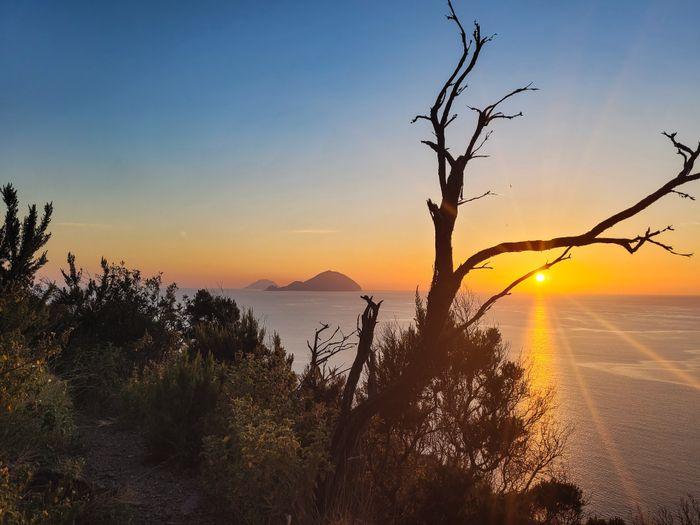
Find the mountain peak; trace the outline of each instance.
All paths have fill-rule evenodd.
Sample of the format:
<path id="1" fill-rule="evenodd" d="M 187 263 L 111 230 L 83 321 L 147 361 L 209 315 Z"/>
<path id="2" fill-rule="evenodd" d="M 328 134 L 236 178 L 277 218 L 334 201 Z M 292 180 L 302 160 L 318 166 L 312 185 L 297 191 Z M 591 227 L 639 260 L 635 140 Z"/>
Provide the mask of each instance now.
<path id="1" fill-rule="evenodd" d="M 274 281 L 267 279 L 260 279 L 245 287 L 245 289 L 258 290 L 265 290 L 271 287 L 277 287 L 277 285 Z"/>
<path id="2" fill-rule="evenodd" d="M 362 289 L 359 284 L 349 277 L 339 272 L 332 270 L 326 270 L 306 281 L 295 281 L 286 286 L 281 287 L 271 286 L 266 289 L 269 291 L 361 291 Z"/>

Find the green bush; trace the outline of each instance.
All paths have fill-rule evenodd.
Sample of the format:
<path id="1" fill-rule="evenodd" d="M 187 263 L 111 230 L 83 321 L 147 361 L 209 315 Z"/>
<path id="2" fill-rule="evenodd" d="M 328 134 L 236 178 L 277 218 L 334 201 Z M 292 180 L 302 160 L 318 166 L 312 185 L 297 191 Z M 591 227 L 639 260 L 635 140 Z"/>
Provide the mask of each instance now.
<path id="1" fill-rule="evenodd" d="M 12 334 L 0 334 L 0 459 L 29 454 L 34 455 L 40 451 L 44 452 L 58 449 L 70 439 L 74 431 L 72 404 L 65 383 L 51 374 L 43 357 L 46 353 L 32 350 L 25 343 L 22 335 Z"/>
<path id="2" fill-rule="evenodd" d="M 97 344 L 90 347 L 86 347 L 75 353 L 69 366 L 61 366 L 61 376 L 69 383 L 72 397 L 80 408 L 90 413 L 100 414 L 115 409 L 118 405 L 120 392 L 133 367 L 126 356 L 123 349 L 109 344 L 101 345 Z"/>
<path id="3" fill-rule="evenodd" d="M 193 325 L 192 330 L 193 339 L 191 345 L 193 352 L 209 355 L 220 361 L 234 361 L 243 356 L 258 352 L 264 347 L 265 331 L 259 324 L 252 312 L 248 309 L 241 318 L 237 316 L 228 323 L 223 324 L 218 322 L 198 322 Z"/>
<path id="4" fill-rule="evenodd" d="M 240 320 L 240 311 L 235 301 L 231 298 L 223 296 L 215 296 L 205 289 L 199 289 L 193 298 L 185 296 L 183 310 L 185 321 L 187 326 L 185 331 L 191 334 L 192 329 L 196 326 L 202 324 L 213 324 L 221 326 L 234 325 Z"/>
<path id="5" fill-rule="evenodd" d="M 177 328 L 181 325 L 179 309 L 175 299 L 175 285 L 163 289 L 160 275 L 145 278 L 138 269 L 129 269 L 123 264 L 109 264 L 102 258 L 102 274 L 95 278 L 84 279 L 82 270 L 77 270 L 74 255 L 68 254 L 68 271 L 63 271 L 64 287 L 55 290 L 50 303 L 51 315 L 51 329 L 61 336 L 63 349 L 53 366 L 59 374 L 69 380 L 77 405 L 95 411 L 113 410 L 117 395 L 134 370 L 141 368 L 152 360 L 159 360 L 181 342 Z"/>
<path id="6" fill-rule="evenodd" d="M 71 455 L 75 442 L 75 429 L 72 404 L 66 383 L 49 372 L 45 358 L 47 350 L 33 350 L 26 345 L 24 337 L 16 332 L 0 334 L 0 523 L 71 523 L 82 509 L 89 494 L 77 491 L 80 462 Z M 53 478 L 51 483 L 41 485 L 42 476 Z"/>
<path id="7" fill-rule="evenodd" d="M 283 522 L 285 516 L 298 516 L 304 512 L 306 501 L 312 494 L 315 475 L 324 464 L 325 458 L 321 444 L 317 443 L 304 447 L 294 428 L 294 421 L 259 406 L 249 397 L 229 399 L 225 406 L 227 425 L 225 434 L 205 438 L 204 451 L 205 460 L 204 473 L 207 489 L 235 515 L 237 522 L 248 524 Z"/>
<path id="8" fill-rule="evenodd" d="M 215 362 L 211 356 L 205 358 L 197 354 L 193 356 L 183 353 L 176 353 L 160 363 L 151 363 L 141 372 L 135 374 L 125 389 L 124 396 L 128 413 L 141 425 L 146 437 L 147 447 L 153 459 L 160 460 L 174 458 L 184 463 L 194 463 L 198 459 L 207 423 L 213 413 L 220 394 L 223 375 L 223 367 Z"/>
<path id="9" fill-rule="evenodd" d="M 105 259 L 101 260 L 102 274 L 95 278 L 84 279 L 82 270 L 76 268 L 74 255 L 68 254 L 69 271 L 63 271 L 65 286 L 56 290 L 51 303 L 55 332 L 66 334 L 67 340 L 62 357 L 70 361 L 78 351 L 88 351 L 96 346 L 112 345 L 123 349 L 126 357 L 132 362 L 142 364 L 152 359 L 158 359 L 177 343 L 178 334 L 176 329 L 180 324 L 180 315 L 175 296 L 176 286 L 172 284 L 163 290 L 161 276 L 144 277 L 138 269 L 127 268 L 124 264 L 109 264 Z"/>
<path id="10" fill-rule="evenodd" d="M 204 461 L 202 468 L 206 488 L 212 497 L 227 513 L 235 515 L 237 522 L 252 524 L 283 522 L 285 515 L 294 516 L 295 522 L 306 522 L 313 513 L 311 504 L 316 476 L 320 469 L 328 469 L 327 454 L 329 421 L 322 410 L 315 410 L 306 403 L 299 387 L 299 381 L 291 366 L 291 358 L 287 356 L 278 337 L 274 337 L 270 347 L 261 344 L 251 353 L 241 354 L 235 362 L 227 364 L 221 396 L 211 434 L 204 439 Z"/>

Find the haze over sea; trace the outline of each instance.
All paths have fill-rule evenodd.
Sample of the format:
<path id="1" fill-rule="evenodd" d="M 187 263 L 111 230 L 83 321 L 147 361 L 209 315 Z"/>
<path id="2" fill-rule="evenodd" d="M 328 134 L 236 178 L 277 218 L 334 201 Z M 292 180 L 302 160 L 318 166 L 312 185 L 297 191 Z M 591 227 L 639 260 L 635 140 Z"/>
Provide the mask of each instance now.
<path id="1" fill-rule="evenodd" d="M 503 299 L 492 311 L 486 323 L 499 327 L 514 356 L 521 356 L 531 364 L 533 382 L 536 387 L 556 386 L 558 399 L 558 417 L 575 427 L 569 443 L 568 461 L 572 478 L 585 490 L 594 512 L 624 514 L 638 505 L 673 504 L 685 493 L 700 494 L 700 298 L 696 296 L 516 296 Z M 357 293 L 316 292 L 264 292 L 244 290 L 223 290 L 224 294 L 232 297 L 243 307 L 251 307 L 270 332 L 277 331 L 288 351 L 295 355 L 295 369 L 302 370 L 308 359 L 307 342 L 321 322 L 341 326 L 347 333 L 353 330 L 364 304 Z M 365 292 L 383 300 L 380 317 L 382 323 L 395 322 L 405 326 L 412 321 L 415 295 L 411 292 Z M 343 360 L 350 361 L 353 355 L 348 353 Z"/>

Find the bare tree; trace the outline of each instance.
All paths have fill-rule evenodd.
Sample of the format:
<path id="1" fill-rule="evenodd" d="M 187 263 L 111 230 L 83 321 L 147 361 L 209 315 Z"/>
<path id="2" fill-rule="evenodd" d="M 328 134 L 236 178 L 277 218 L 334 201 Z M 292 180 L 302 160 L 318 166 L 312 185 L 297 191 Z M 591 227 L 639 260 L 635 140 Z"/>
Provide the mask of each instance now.
<path id="1" fill-rule="evenodd" d="M 467 87 L 467 79 L 478 63 L 482 50 L 493 38 L 484 35 L 476 22 L 470 39 L 450 2 L 448 19 L 457 26 L 461 42 L 461 54 L 456 66 L 442 86 L 428 112 L 414 117 L 413 122 L 426 121 L 431 125 L 434 138 L 422 141 L 435 153 L 441 198 L 439 204 L 429 199 L 427 205 L 434 228 L 435 251 L 433 276 L 427 299 L 425 325 L 419 349 L 413 354 L 403 373 L 395 382 L 356 404 L 335 431 L 332 454 L 337 469 L 352 455 L 355 445 L 374 415 L 402 410 L 407 400 L 414 399 L 436 375 L 444 369 L 446 361 L 444 338 L 451 336 L 444 329 L 452 303 L 463 281 L 473 270 L 489 267 L 490 261 L 504 253 L 539 252 L 560 248 L 562 253 L 549 262 L 517 278 L 501 291 L 485 301 L 472 317 L 460 327 L 464 330 L 479 320 L 498 299 L 510 294 L 512 289 L 533 275 L 570 258 L 574 248 L 597 244 L 619 246 L 634 255 L 643 245 L 653 245 L 675 255 L 688 256 L 692 254 L 678 252 L 661 240 L 662 234 L 672 230 L 671 226 L 648 228 L 645 232 L 627 237 L 615 237 L 605 235 L 611 228 L 638 214 L 665 196 L 673 194 L 680 197 L 692 199 L 691 195 L 679 189 L 688 183 L 700 179 L 700 172 L 694 172 L 695 162 L 700 154 L 700 142 L 694 149 L 679 141 L 675 133 L 664 133 L 682 159 L 681 169 L 661 186 L 635 203 L 598 222 L 586 232 L 554 238 L 501 242 L 480 250 L 456 265 L 453 258 L 452 238 L 460 206 L 490 195 L 490 191 L 471 198 L 464 198 L 465 173 L 473 160 L 484 157 L 483 150 L 496 123 L 522 116 L 521 112 L 510 113 L 501 108 L 516 96 L 536 89 L 529 84 L 514 89 L 483 108 L 469 107 L 477 115 L 475 127 L 459 152 L 451 152 L 447 145 L 447 130 L 457 117 L 454 107 L 457 100 Z"/>

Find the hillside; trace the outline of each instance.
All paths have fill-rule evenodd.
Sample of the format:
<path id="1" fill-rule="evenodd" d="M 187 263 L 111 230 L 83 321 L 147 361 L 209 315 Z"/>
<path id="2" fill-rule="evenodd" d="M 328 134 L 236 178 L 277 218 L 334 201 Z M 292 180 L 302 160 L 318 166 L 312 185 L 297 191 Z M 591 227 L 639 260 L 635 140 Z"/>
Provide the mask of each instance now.
<path id="1" fill-rule="evenodd" d="M 285 286 L 280 287 L 274 286 L 267 287 L 267 291 L 362 291 L 361 286 L 351 278 L 339 272 L 328 270 L 317 275 L 306 281 L 295 281 Z"/>

